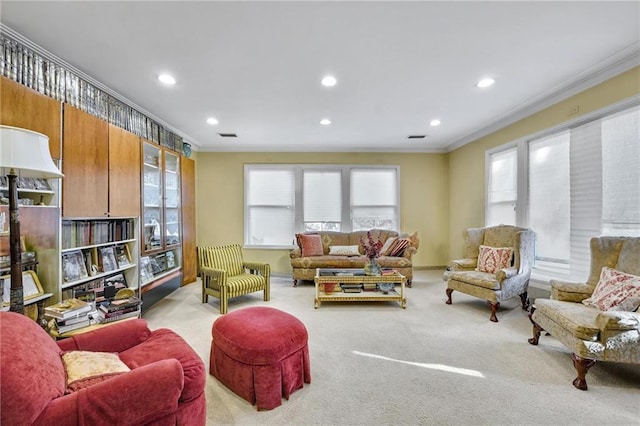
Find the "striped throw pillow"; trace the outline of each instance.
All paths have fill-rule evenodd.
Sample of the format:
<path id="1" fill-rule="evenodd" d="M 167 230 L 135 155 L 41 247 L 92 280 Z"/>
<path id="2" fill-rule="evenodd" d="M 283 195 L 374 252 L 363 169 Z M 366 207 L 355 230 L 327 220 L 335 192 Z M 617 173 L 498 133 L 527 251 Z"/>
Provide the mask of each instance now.
<path id="1" fill-rule="evenodd" d="M 397 257 L 402 256 L 407 247 L 409 247 L 409 240 L 405 238 L 401 238 L 396 240 L 395 244 L 393 244 L 391 249 L 389 253 L 389 256 Z"/>

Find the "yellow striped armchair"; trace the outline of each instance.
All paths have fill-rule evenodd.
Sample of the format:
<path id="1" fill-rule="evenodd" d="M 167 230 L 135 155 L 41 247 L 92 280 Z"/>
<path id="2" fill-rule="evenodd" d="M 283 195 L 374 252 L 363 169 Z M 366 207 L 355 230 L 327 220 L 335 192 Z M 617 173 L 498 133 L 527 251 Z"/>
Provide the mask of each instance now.
<path id="1" fill-rule="evenodd" d="M 202 303 L 208 303 L 208 295 L 220 299 L 220 314 L 227 314 L 228 300 L 235 297 L 259 291 L 264 291 L 264 301 L 270 301 L 270 265 L 263 263 L 245 262 L 243 258 L 242 249 L 239 244 L 214 247 L 197 247 L 199 268 L 202 282 Z"/>

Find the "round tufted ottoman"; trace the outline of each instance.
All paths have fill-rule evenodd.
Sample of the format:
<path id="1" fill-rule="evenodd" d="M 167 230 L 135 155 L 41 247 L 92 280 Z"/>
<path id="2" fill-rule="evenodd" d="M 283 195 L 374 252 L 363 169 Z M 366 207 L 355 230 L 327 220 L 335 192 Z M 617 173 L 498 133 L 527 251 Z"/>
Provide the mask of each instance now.
<path id="1" fill-rule="evenodd" d="M 291 393 L 311 381 L 309 356 L 307 342 L 308 335 L 304 324 L 294 316 L 274 308 L 264 307 L 251 307 L 232 312 L 218 318 L 213 324 L 210 357 L 210 373 L 235 393 L 261 409 L 272 409 L 280 405 L 283 395 L 287 400 Z"/>

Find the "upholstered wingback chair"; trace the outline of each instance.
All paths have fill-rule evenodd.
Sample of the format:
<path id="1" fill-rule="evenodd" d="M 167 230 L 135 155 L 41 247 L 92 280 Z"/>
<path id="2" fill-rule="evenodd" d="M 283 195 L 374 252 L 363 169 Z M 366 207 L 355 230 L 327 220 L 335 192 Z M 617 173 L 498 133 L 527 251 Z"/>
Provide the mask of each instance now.
<path id="1" fill-rule="evenodd" d="M 464 258 L 452 261 L 443 278 L 447 283 L 447 305 L 452 303 L 451 295 L 454 290 L 487 300 L 491 312 L 490 320 L 494 322 L 498 321 L 496 314 L 501 301 L 520 295 L 523 310 L 527 310 L 529 305 L 527 294 L 534 254 L 534 232 L 530 229 L 507 225 L 467 229 L 464 233 Z"/>
<path id="2" fill-rule="evenodd" d="M 26 316 L 11 312 L 0 312 L 0 425 L 204 425 L 206 420 L 205 382 L 206 374 L 203 361 L 181 337 L 167 329 L 149 330 L 145 320 L 139 319 L 122 321 L 56 342 L 37 324 Z M 119 364 L 119 374 L 104 367 Z M 85 361 L 70 364 L 69 359 Z M 94 357 L 101 357 L 105 362 L 97 362 Z M 79 372 L 89 373 L 81 379 Z"/>
<path id="3" fill-rule="evenodd" d="M 213 247 L 197 247 L 199 267 L 202 283 L 202 303 L 207 303 L 209 295 L 220 299 L 220 314 L 227 314 L 229 299 L 235 297 L 263 290 L 264 301 L 270 301 L 270 265 L 265 263 L 245 262 L 243 258 L 242 249 L 239 244 Z"/>
<path id="4" fill-rule="evenodd" d="M 573 381 L 574 386 L 581 390 L 587 390 L 586 374 L 589 368 L 597 361 L 606 361 L 636 364 L 640 364 L 640 313 L 637 308 L 640 303 L 640 237 L 597 237 L 590 240 L 591 262 L 590 273 L 586 283 L 567 282 L 558 280 L 551 280 L 551 299 L 536 298 L 530 317 L 533 324 L 533 337 L 528 342 L 537 346 L 541 331 L 548 332 L 572 351 L 573 364 L 578 376 Z M 596 287 L 601 288 L 601 292 L 608 304 L 621 303 L 604 311 L 590 303 L 581 303 L 592 296 Z"/>

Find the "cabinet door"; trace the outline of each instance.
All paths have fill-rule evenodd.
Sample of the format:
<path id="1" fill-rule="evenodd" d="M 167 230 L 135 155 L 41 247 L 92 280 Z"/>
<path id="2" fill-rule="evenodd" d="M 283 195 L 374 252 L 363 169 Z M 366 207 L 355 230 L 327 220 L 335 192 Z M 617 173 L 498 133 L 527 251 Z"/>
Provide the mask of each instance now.
<path id="1" fill-rule="evenodd" d="M 59 159 L 61 152 L 60 147 L 61 125 L 61 102 L 39 93 L 5 77 L 0 77 L 0 124 L 32 130 L 43 134 L 49 137 L 49 147 L 52 158 Z"/>
<path id="2" fill-rule="evenodd" d="M 164 222 L 162 217 L 163 209 L 163 182 L 161 170 L 162 159 L 161 156 L 162 152 L 158 146 L 148 142 L 143 142 L 143 188 L 142 192 L 143 208 L 143 233 L 144 243 L 143 248 L 144 252 L 148 252 L 161 249 L 163 248 L 163 238 L 164 231 L 162 226 Z"/>
<path id="3" fill-rule="evenodd" d="M 182 157 L 181 177 L 182 215 L 182 234 L 183 248 L 182 252 L 183 258 L 183 284 L 187 284 L 196 281 L 197 269 L 196 238 L 196 217 L 195 194 L 195 161 L 188 158 Z"/>
<path id="4" fill-rule="evenodd" d="M 63 217 L 100 217 L 108 215 L 108 126 L 107 122 L 100 119 L 71 106 L 64 105 L 63 169 L 64 177 L 62 183 Z"/>
<path id="5" fill-rule="evenodd" d="M 134 217 L 140 215 L 140 203 L 141 191 L 140 187 L 141 155 L 140 138 L 136 135 L 113 125 L 109 125 L 109 215 L 113 217 Z"/>
<path id="6" fill-rule="evenodd" d="M 175 246 L 180 244 L 182 231 L 181 222 L 181 207 L 180 184 L 180 156 L 165 150 L 164 156 L 165 196 L 164 213 L 166 234 L 165 235 L 165 243 L 167 247 Z"/>

